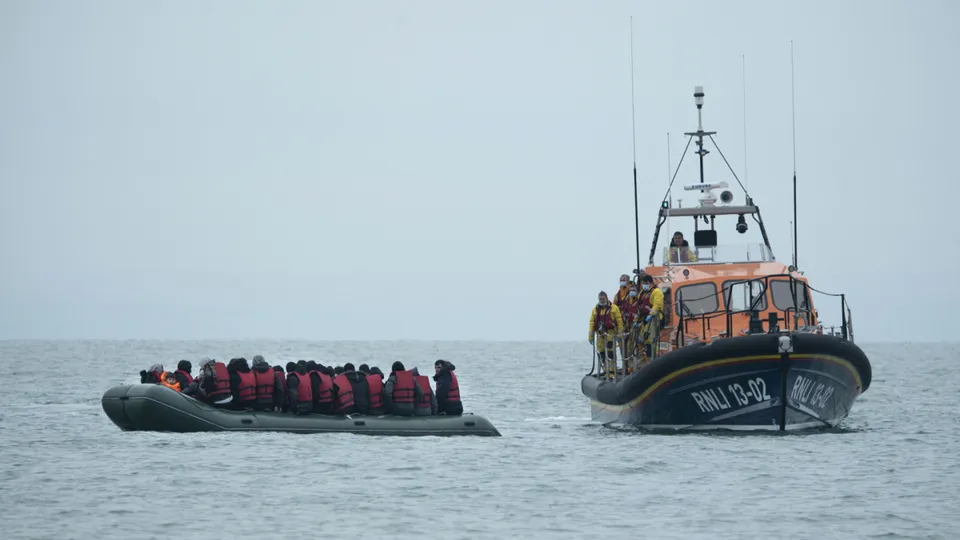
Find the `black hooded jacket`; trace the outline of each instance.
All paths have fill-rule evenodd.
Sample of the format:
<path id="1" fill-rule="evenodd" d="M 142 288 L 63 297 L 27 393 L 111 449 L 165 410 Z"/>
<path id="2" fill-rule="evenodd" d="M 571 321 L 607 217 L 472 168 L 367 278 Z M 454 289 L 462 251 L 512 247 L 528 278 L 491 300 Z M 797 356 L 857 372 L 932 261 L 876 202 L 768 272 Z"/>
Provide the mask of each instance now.
<path id="1" fill-rule="evenodd" d="M 355 407 L 356 414 L 368 414 L 370 411 L 369 387 L 366 381 L 366 374 L 361 372 L 352 371 L 345 374 L 352 387 L 353 396 Z"/>
<path id="2" fill-rule="evenodd" d="M 461 415 L 463 412 L 462 402 L 458 401 L 449 401 L 448 396 L 452 383 L 452 376 L 451 372 L 455 370 L 455 365 L 447 361 L 434 376 L 435 386 L 435 391 L 439 413 L 449 415 Z"/>

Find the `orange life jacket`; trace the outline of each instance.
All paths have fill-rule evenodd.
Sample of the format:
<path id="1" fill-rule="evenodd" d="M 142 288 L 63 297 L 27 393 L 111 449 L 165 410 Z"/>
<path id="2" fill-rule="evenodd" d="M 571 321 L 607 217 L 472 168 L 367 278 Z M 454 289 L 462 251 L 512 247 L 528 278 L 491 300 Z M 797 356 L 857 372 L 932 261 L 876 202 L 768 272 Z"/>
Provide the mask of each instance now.
<path id="1" fill-rule="evenodd" d="M 163 372 L 160 377 L 160 384 L 176 391 L 179 392 L 181 391 L 181 387 L 179 381 L 176 381 L 172 384 L 166 382 L 166 377 L 171 374 L 168 372 Z"/>

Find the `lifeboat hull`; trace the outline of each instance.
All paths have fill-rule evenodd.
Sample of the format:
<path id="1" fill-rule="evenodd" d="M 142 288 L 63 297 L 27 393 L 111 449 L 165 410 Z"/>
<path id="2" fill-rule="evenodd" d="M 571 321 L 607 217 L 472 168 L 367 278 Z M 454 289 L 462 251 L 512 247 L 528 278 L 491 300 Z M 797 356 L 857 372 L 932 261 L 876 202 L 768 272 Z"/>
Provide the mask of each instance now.
<path id="1" fill-rule="evenodd" d="M 807 333 L 753 335 L 717 340 L 709 344 L 690 345 L 664 354 L 634 373 L 617 381 L 601 379 L 593 375 L 584 376 L 581 383 L 582 391 L 590 400 L 592 419 L 606 424 L 621 425 L 656 430 L 695 430 L 780 431 L 836 427 L 848 416 L 857 397 L 869 388 L 872 373 L 869 361 L 861 349 L 851 342 L 834 336 Z"/>
<path id="2" fill-rule="evenodd" d="M 220 432 L 224 431 L 314 433 L 349 433 L 370 435 L 419 436 L 452 436 L 456 435 L 501 436 L 490 420 L 470 413 L 460 416 L 401 417 L 391 415 L 375 416 L 330 416 L 317 414 L 299 415 L 281 413 L 225 410 L 217 408 L 160 385 L 150 384 L 113 386 L 102 397 L 102 407 L 108 418 L 124 431 L 193 432 Z"/>

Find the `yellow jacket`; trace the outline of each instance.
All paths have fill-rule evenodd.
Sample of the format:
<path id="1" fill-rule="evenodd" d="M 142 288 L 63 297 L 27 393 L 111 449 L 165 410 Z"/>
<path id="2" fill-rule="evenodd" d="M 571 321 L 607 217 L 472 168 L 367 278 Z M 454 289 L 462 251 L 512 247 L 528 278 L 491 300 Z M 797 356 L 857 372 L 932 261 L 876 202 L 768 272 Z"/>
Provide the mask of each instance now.
<path id="1" fill-rule="evenodd" d="M 607 307 L 609 310 L 609 315 L 612 319 L 616 327 L 616 332 L 618 335 L 623 333 L 623 320 L 620 310 L 616 305 L 611 303 L 604 307 L 598 305 L 594 307 L 590 316 L 588 339 L 593 339 L 595 335 L 595 326 L 597 322 L 598 308 L 602 309 L 601 316 L 607 315 Z M 661 294 L 661 307 L 662 305 L 662 292 Z"/>
<path id="2" fill-rule="evenodd" d="M 664 308 L 664 294 L 662 290 L 658 287 L 653 287 L 650 294 L 651 314 L 655 314 L 662 315 Z"/>

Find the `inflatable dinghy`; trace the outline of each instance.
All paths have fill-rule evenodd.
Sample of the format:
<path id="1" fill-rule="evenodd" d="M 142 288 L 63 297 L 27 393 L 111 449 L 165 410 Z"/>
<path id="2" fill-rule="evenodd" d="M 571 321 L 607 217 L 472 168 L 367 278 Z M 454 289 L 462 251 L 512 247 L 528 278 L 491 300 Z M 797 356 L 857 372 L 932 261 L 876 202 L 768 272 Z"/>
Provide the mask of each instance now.
<path id="1" fill-rule="evenodd" d="M 421 436 L 455 436 L 459 435 L 500 436 L 499 432 L 490 421 L 483 417 L 469 413 L 459 416 L 400 417 L 391 415 L 377 416 L 331 416 L 318 414 L 298 415 L 283 413 L 226 410 L 217 408 L 160 385 L 152 384 L 119 385 L 106 391 L 102 398 L 102 407 L 107 416 L 124 431 L 196 432 L 230 431 L 316 433 L 349 433 L 370 435 Z"/>

